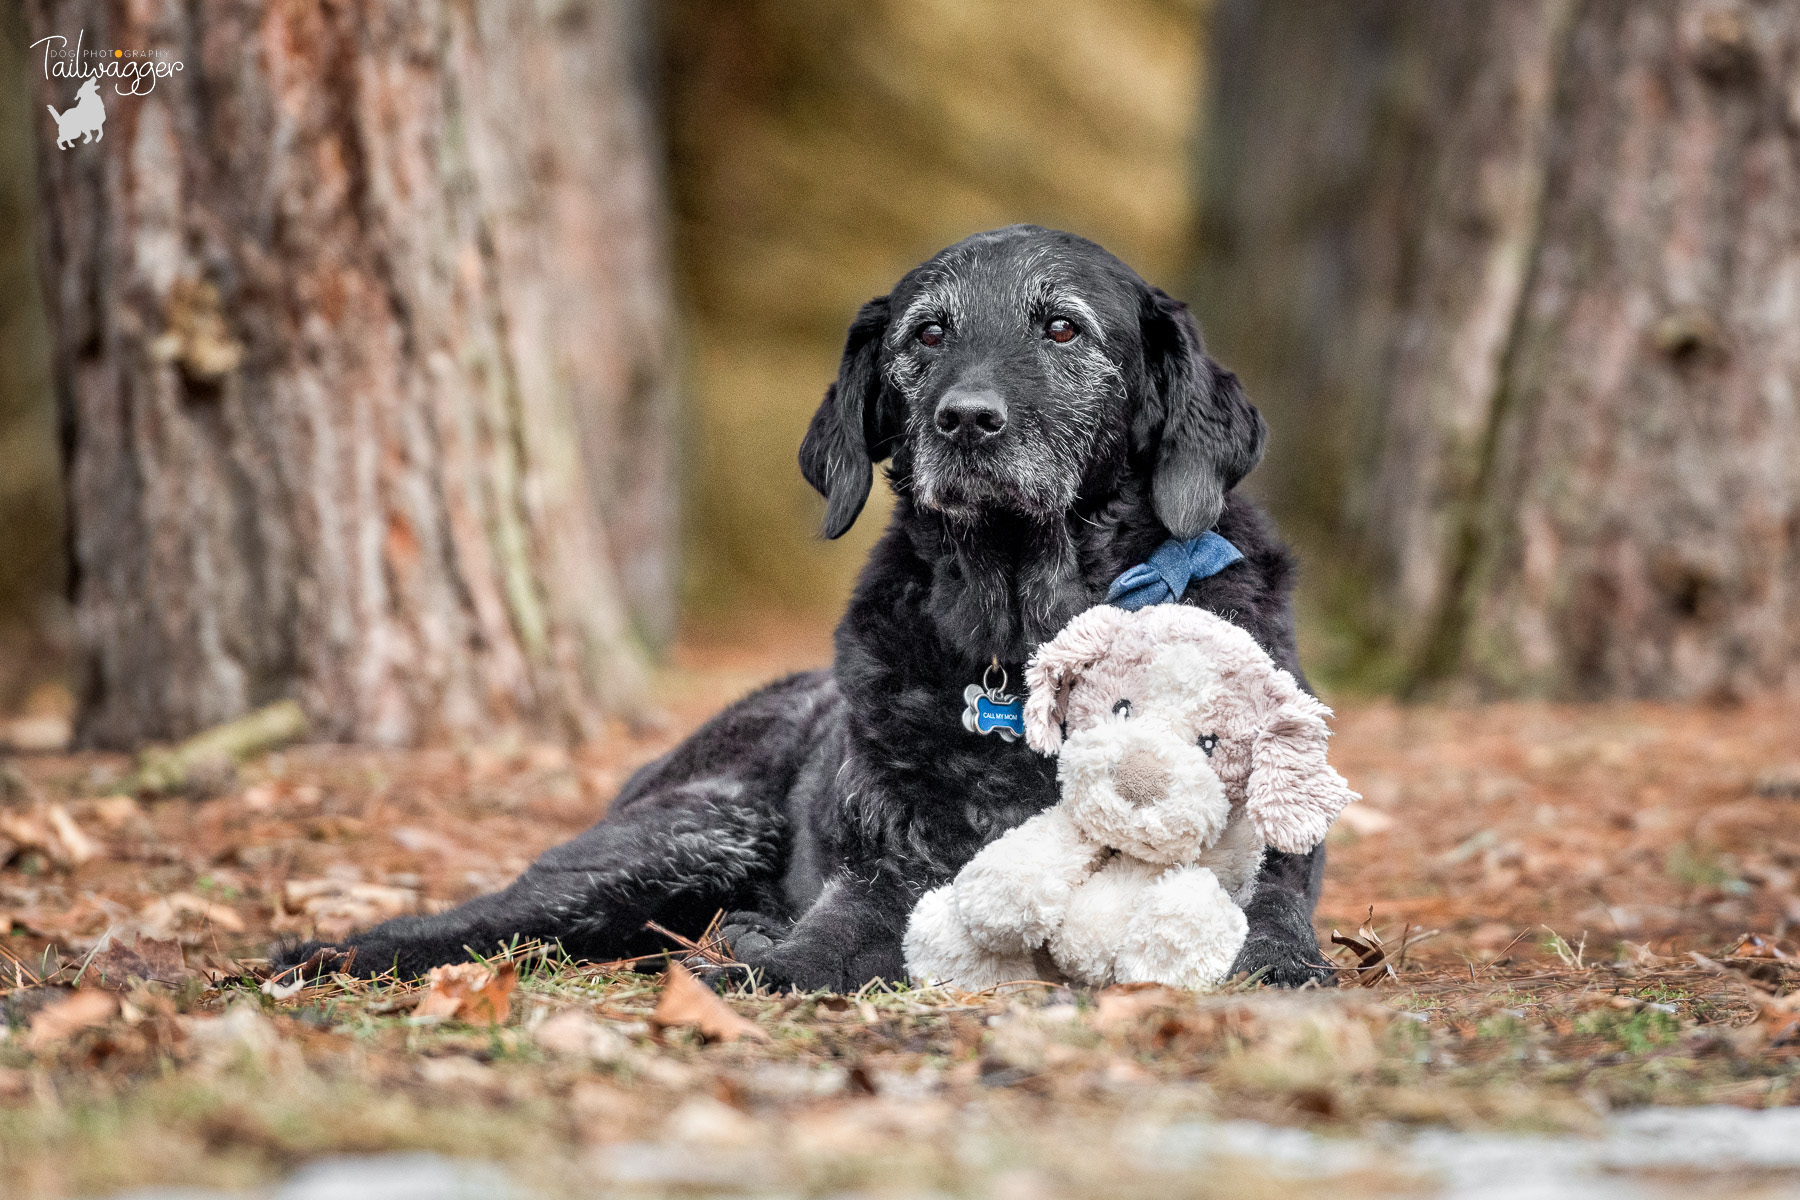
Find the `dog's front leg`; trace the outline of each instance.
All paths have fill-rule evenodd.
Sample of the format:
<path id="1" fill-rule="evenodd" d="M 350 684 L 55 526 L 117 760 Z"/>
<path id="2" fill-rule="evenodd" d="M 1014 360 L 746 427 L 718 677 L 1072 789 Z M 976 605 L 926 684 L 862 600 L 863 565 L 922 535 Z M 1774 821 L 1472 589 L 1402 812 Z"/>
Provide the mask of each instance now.
<path id="1" fill-rule="evenodd" d="M 1273 986 L 1298 987 L 1310 982 L 1331 987 L 1336 977 L 1319 946 L 1312 921 L 1322 884 L 1325 850 L 1322 842 L 1308 854 L 1291 854 L 1270 850 L 1266 853 L 1254 895 L 1245 910 L 1248 923 L 1248 936 L 1232 967 L 1232 975 L 1261 972 L 1259 981 Z"/>
<path id="2" fill-rule="evenodd" d="M 901 936 L 915 898 L 885 873 L 872 869 L 865 873 L 845 872 L 828 881 L 816 902 L 778 943 L 752 951 L 739 951 L 738 958 L 754 972 L 758 983 L 765 988 L 853 992 L 877 978 L 897 983 L 907 980 Z"/>

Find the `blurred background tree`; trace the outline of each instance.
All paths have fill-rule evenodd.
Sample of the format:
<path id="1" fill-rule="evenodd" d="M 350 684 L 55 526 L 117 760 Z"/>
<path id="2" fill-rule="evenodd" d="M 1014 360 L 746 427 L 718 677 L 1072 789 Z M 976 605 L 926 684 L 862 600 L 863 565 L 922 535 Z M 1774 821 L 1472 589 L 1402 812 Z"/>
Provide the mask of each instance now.
<path id="1" fill-rule="evenodd" d="M 539 5 L 240 5 L 219 0 L 119 7 L 96 0 L 42 0 L 32 6 L 32 32 L 100 48 L 173 47 L 185 66 L 140 97 L 109 97 L 112 117 L 102 141 L 40 154 L 41 210 L 54 385 L 68 435 L 67 487 L 83 738 L 106 746 L 183 735 L 285 696 L 300 698 L 324 737 L 393 744 L 514 723 L 592 733 L 602 713 L 631 704 L 639 657 L 630 615 L 650 639 L 667 636 L 673 584 L 673 422 L 657 140 L 647 94 L 647 16 L 630 0 Z M 70 88 L 39 79 L 39 100 L 67 107 Z"/>
<path id="2" fill-rule="evenodd" d="M 1410 0 L 1322 6 L 1298 0 L 1227 0 L 1214 20 L 1214 96 L 1205 159 L 1196 305 L 1217 351 L 1240 371 L 1275 429 L 1270 462 L 1255 479 L 1306 551 L 1308 628 L 1325 673 L 1418 693 L 1452 685 L 1481 694 L 1718 698 L 1800 686 L 1800 82 L 1800 25 L 1792 5 L 1681 0 L 1626 4 L 1534 0 L 1446 5 Z"/>

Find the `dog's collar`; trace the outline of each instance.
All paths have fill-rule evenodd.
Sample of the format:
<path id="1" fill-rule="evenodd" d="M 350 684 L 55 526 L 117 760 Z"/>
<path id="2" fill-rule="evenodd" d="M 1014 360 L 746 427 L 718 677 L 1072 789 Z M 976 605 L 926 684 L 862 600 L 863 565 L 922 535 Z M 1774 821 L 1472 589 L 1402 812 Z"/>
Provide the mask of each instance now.
<path id="1" fill-rule="evenodd" d="M 1108 603 L 1129 611 L 1160 603 L 1178 602 L 1193 580 L 1208 578 L 1245 557 L 1238 549 L 1216 532 L 1208 531 L 1188 541 L 1168 539 L 1154 551 L 1148 561 L 1128 569 L 1113 581 L 1105 598 Z"/>
<path id="2" fill-rule="evenodd" d="M 1147 562 L 1128 569 L 1114 580 L 1106 596 L 1107 602 L 1128 611 L 1160 603 L 1178 602 L 1192 580 L 1209 578 L 1245 556 L 1217 532 L 1208 531 L 1186 542 L 1170 538 L 1154 551 Z M 971 683 L 964 689 L 963 725 L 968 731 L 982 735 L 997 734 L 1004 742 L 1016 741 L 1023 733 L 1023 698 L 1006 692 L 1007 677 L 996 656 L 979 684 Z M 996 670 L 1001 677 L 996 687 L 991 676 Z"/>

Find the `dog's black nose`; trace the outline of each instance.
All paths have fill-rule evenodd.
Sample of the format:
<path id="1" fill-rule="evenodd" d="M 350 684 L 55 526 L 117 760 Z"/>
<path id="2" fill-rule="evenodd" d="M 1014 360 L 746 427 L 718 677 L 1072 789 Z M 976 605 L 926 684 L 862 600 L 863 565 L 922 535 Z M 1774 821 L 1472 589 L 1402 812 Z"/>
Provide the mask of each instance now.
<path id="1" fill-rule="evenodd" d="M 1000 434 L 1007 422 L 1007 408 L 1004 398 L 992 390 L 965 390 L 957 389 L 944 394 L 935 411 L 935 425 L 944 436 L 964 442 L 976 442 Z"/>

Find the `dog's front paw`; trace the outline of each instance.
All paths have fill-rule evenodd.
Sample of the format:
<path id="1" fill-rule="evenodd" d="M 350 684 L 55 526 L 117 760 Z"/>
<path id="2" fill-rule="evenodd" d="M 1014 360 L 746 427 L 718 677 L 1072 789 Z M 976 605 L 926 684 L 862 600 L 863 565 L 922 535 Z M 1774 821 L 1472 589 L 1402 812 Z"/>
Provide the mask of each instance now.
<path id="1" fill-rule="evenodd" d="M 1336 985 L 1336 971 L 1320 948 L 1312 922 L 1312 904 L 1300 889 L 1261 885 L 1245 910 L 1249 932 L 1231 968 L 1232 977 L 1253 977 L 1255 982 L 1270 986 L 1297 988 L 1310 983 L 1320 987 Z M 1304 867 L 1306 859 L 1285 854 L 1279 858 Z"/>
<path id="2" fill-rule="evenodd" d="M 283 982 L 314 979 L 334 973 L 355 974 L 357 952 L 355 947 L 309 940 L 300 942 L 282 942 L 270 948 L 269 958 L 272 977 Z"/>
<path id="3" fill-rule="evenodd" d="M 740 911 L 727 914 L 718 931 L 734 959 L 745 962 L 766 954 L 789 928 L 789 922 L 754 911 Z"/>
<path id="4" fill-rule="evenodd" d="M 716 991 L 764 988 L 780 985 L 772 982 L 779 973 L 770 969 L 769 959 L 779 940 L 790 928 L 791 923 L 784 919 L 753 911 L 737 911 L 726 914 L 720 924 L 713 947 L 728 954 L 731 961 L 721 964 L 715 955 L 693 954 L 682 960 L 684 966 Z"/>
<path id="5" fill-rule="evenodd" d="M 1231 968 L 1230 977 L 1247 978 L 1262 985 L 1297 989 L 1311 983 L 1321 987 L 1336 987 L 1336 975 L 1317 943 L 1309 928 L 1304 940 L 1295 937 L 1252 932 L 1241 948 Z"/>

